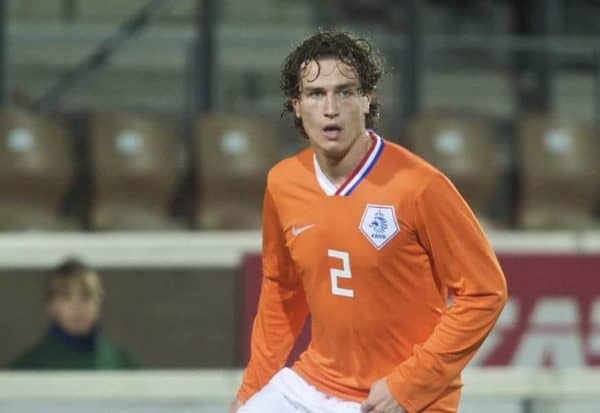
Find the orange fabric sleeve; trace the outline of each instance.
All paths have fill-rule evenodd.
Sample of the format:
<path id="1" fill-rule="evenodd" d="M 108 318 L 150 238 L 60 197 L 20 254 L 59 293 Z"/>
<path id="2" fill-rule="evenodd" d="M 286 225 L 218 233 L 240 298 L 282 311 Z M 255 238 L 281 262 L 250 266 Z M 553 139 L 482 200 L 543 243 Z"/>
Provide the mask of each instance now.
<path id="1" fill-rule="evenodd" d="M 238 399 L 244 402 L 268 383 L 272 376 L 283 367 L 296 339 L 300 333 L 308 314 L 308 309 L 301 280 L 295 272 L 286 248 L 283 232 L 271 194 L 268 188 L 265 193 L 263 209 L 263 243 L 262 258 L 263 276 L 257 314 L 254 320 L 251 341 L 251 356 L 243 376 L 242 384 L 238 393 Z"/>
<path id="2" fill-rule="evenodd" d="M 409 413 L 421 411 L 436 399 L 462 371 L 493 327 L 507 299 L 506 281 L 493 251 L 473 213 L 448 179 L 441 175 L 435 175 L 415 200 L 415 224 L 419 241 L 429 254 L 432 264 L 433 274 L 441 284 L 455 291 L 453 303 L 442 315 L 440 321 L 429 338 L 422 344 L 414 345 L 412 356 L 395 368 L 387 378 L 387 383 L 393 396 Z"/>

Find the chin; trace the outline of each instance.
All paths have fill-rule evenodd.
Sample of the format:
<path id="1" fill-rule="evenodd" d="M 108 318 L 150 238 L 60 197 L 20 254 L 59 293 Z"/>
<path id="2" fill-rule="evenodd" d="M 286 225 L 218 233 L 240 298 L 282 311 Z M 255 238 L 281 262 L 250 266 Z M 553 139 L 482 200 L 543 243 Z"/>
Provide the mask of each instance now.
<path id="1" fill-rule="evenodd" d="M 314 149 L 327 155 L 330 156 L 342 155 L 348 151 L 349 146 L 345 139 L 341 136 L 336 139 L 329 139 L 320 135 L 317 139 L 313 139 L 310 141 Z"/>
<path id="2" fill-rule="evenodd" d="M 325 155 L 332 158 L 337 158 L 342 157 L 348 152 L 348 148 L 344 146 L 343 146 L 337 142 L 335 142 L 332 144 L 326 145 L 322 148 Z"/>

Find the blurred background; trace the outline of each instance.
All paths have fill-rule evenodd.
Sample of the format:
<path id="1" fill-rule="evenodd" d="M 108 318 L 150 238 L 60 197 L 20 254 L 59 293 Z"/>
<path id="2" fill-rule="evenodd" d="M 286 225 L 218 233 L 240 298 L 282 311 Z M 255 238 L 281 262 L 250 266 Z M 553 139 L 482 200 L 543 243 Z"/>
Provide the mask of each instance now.
<path id="1" fill-rule="evenodd" d="M 0 330 L 0 366 L 6 367 L 15 356 L 33 344 L 48 324 L 41 292 L 45 273 L 68 257 L 78 257 L 99 271 L 106 289 L 101 321 L 104 332 L 134 353 L 145 370 L 128 373 L 0 373 L 0 412 L 127 412 L 222 412 L 239 384 L 239 369 L 247 359 L 247 340 L 256 300 L 260 267 L 260 212 L 266 170 L 277 161 L 305 146 L 288 119 L 280 117 L 283 100 L 279 85 L 280 63 L 302 38 L 320 27 L 344 28 L 371 39 L 385 58 L 387 72 L 376 94 L 383 108 L 378 133 L 418 153 L 446 172 L 469 202 L 489 234 L 508 278 L 511 299 L 498 325 L 467 372 L 463 412 L 600 412 L 600 240 L 600 2 L 595 0 L 448 0 L 0 0 Z"/>

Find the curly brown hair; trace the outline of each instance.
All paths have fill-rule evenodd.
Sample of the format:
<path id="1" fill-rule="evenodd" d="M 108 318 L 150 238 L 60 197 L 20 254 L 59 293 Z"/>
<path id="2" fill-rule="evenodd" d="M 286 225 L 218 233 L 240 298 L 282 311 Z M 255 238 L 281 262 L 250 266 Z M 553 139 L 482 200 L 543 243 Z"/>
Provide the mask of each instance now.
<path id="1" fill-rule="evenodd" d="M 281 88 L 286 98 L 283 106 L 282 117 L 294 113 L 292 101 L 300 97 L 301 87 L 301 74 L 304 63 L 314 60 L 318 65 L 318 59 L 325 58 L 334 58 L 346 64 L 355 70 L 359 79 L 359 93 L 364 94 L 374 94 L 377 83 L 384 72 L 382 60 L 369 41 L 346 32 L 326 30 L 321 30 L 302 41 L 285 59 L 281 69 Z M 373 128 L 379 118 L 379 105 L 374 96 L 364 122 L 367 128 Z M 307 138 L 301 119 L 294 117 L 296 127 L 305 138 Z"/>

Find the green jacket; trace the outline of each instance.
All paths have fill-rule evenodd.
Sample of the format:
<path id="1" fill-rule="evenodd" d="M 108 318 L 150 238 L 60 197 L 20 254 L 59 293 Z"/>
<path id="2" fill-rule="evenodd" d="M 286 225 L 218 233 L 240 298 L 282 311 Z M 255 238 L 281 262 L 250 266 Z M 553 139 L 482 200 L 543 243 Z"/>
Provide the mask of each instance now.
<path id="1" fill-rule="evenodd" d="M 79 347 L 71 345 L 60 337 L 49 332 L 37 343 L 30 349 L 19 356 L 8 365 L 9 369 L 26 370 L 52 370 L 56 369 L 79 370 L 124 369 L 132 369 L 141 367 L 127 350 L 119 348 L 98 332 L 96 336 L 94 345 L 88 348 Z"/>

